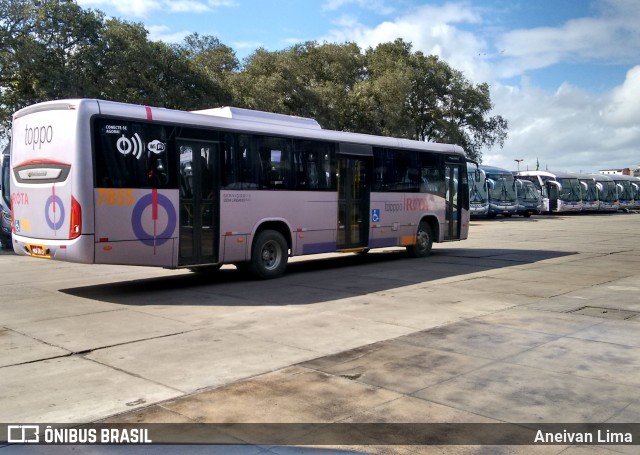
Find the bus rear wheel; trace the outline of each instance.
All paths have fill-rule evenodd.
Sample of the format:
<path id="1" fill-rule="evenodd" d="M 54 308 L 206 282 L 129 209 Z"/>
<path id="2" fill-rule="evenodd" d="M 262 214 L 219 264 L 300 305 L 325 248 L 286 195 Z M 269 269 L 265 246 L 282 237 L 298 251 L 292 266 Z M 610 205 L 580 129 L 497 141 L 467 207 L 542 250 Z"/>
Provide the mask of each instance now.
<path id="1" fill-rule="evenodd" d="M 420 222 L 416 236 L 416 244 L 405 247 L 408 253 L 411 257 L 418 258 L 428 257 L 432 248 L 433 240 L 433 236 L 431 228 L 429 224 L 423 221 L 424 222 Z"/>
<path id="2" fill-rule="evenodd" d="M 286 269 L 288 258 L 288 250 L 287 243 L 282 234 L 273 230 L 266 230 L 259 233 L 253 242 L 251 259 L 249 265 L 250 271 L 256 276 L 263 279 L 269 279 L 276 278 L 282 275 Z"/>

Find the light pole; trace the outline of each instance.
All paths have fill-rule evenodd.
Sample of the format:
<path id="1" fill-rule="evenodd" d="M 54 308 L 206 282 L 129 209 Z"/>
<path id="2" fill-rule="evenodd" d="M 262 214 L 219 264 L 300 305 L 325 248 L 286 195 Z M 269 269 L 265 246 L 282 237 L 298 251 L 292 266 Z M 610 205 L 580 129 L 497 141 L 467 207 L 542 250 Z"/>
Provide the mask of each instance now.
<path id="1" fill-rule="evenodd" d="M 519 172 L 519 168 L 520 162 L 524 161 L 524 159 L 515 159 L 514 161 L 518 162 L 517 163 L 518 170 Z"/>

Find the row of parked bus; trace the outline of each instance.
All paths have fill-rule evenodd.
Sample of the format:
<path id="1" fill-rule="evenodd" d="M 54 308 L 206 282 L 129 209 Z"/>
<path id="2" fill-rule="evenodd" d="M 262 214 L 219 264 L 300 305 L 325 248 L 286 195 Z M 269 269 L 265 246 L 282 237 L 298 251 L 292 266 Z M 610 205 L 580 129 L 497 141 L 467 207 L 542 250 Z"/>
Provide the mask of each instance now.
<path id="1" fill-rule="evenodd" d="M 487 217 L 521 215 L 529 218 L 532 214 L 592 211 L 610 212 L 640 209 L 640 178 L 622 175 L 580 174 L 546 171 L 509 171 L 498 167 L 469 165 L 470 212 L 472 217 Z"/>
<path id="2" fill-rule="evenodd" d="M 0 156 L 0 231 L 0 247 L 5 248 L 9 248 L 11 245 L 11 224 L 10 201 L 10 194 L 9 187 L 10 175 L 9 170 L 10 162 L 9 155 L 10 149 L 8 145 L 7 145 Z"/>

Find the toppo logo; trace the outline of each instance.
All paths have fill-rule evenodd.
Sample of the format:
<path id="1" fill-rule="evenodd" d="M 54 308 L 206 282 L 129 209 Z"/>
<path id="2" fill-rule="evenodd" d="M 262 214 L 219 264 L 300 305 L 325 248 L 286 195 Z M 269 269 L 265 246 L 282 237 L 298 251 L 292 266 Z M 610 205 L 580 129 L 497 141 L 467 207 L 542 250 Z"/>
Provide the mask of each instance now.
<path id="1" fill-rule="evenodd" d="M 51 125 L 46 126 L 42 126 L 33 128 L 25 127 L 25 145 L 31 145 L 33 150 L 36 148 L 41 149 L 43 143 L 51 143 L 53 136 L 53 130 Z"/>

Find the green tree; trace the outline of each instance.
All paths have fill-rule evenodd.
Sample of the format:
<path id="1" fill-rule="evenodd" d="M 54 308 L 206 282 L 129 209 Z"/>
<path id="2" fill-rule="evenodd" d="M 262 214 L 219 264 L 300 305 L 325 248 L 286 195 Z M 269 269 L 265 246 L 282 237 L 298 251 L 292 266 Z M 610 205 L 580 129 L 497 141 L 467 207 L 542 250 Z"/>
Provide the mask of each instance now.
<path id="1" fill-rule="evenodd" d="M 6 135 L 12 112 L 28 104 L 54 98 L 74 97 L 83 95 L 86 89 L 84 64 L 91 49 L 98 39 L 103 17 L 101 13 L 81 9 L 73 0 L 0 0 L 0 134 Z"/>
<path id="2" fill-rule="evenodd" d="M 148 40 L 148 32 L 142 24 L 125 22 L 118 19 L 111 19 L 106 22 L 100 43 L 94 50 L 97 71 L 93 73 L 100 87 L 99 98 L 141 104 L 158 105 L 170 108 L 190 110 L 217 105 L 229 98 L 228 92 L 224 91 L 219 82 L 211 78 L 190 59 L 187 51 L 182 48 Z"/>
<path id="3" fill-rule="evenodd" d="M 498 144 L 502 146 L 506 137 L 508 122 L 500 116 L 488 116 L 493 108 L 487 83 L 474 85 L 459 71 L 455 70 L 436 56 L 411 51 L 411 44 L 398 39 L 392 43 L 384 43 L 366 51 L 367 76 L 361 85 L 359 102 L 362 111 L 368 113 L 357 127 L 361 131 L 419 140 L 427 140 L 461 145 L 471 159 L 481 159 L 481 148 Z"/>
<path id="4" fill-rule="evenodd" d="M 311 92 L 302 75 L 295 52 L 290 50 L 270 52 L 260 47 L 245 60 L 243 69 L 233 81 L 233 87 L 235 98 L 243 107 L 271 112 L 305 116 L 309 110 L 308 106 L 315 104 Z"/>
<path id="5" fill-rule="evenodd" d="M 354 42 L 345 44 L 305 42 L 274 53 L 259 48 L 240 65 L 234 51 L 212 36 L 191 34 L 179 46 L 150 41 L 144 25 L 106 18 L 102 12 L 82 9 L 72 0 L 0 0 L 0 136 L 7 136 L 11 113 L 29 104 L 57 98 L 91 97 L 188 110 L 231 104 L 254 109 L 315 118 L 325 128 L 423 140 L 456 143 L 464 147 L 470 157 L 479 159 L 482 147 L 502 146 L 507 134 L 507 121 L 499 115 L 490 116 L 492 106 L 488 84 L 472 84 L 464 75 L 436 57 L 412 51 L 412 45 L 400 39 L 362 51 Z"/>
<path id="6" fill-rule="evenodd" d="M 363 58 L 357 45 L 350 43 L 340 45 L 326 43 L 321 45 L 313 41 L 293 46 L 282 51 L 270 52 L 264 49 L 258 49 L 245 60 L 243 69 L 236 77 L 234 83 L 234 91 L 237 100 L 245 107 L 256 109 L 314 118 L 325 128 L 340 130 L 353 130 L 354 104 L 353 88 L 362 78 Z"/>
<path id="7" fill-rule="evenodd" d="M 439 127 L 425 135 L 425 139 L 459 144 L 465 149 L 468 157 L 480 161 L 482 147 L 491 147 L 497 144 L 502 147 L 507 135 L 508 122 L 501 116 L 488 117 L 493 107 L 491 102 L 488 84 L 484 83 L 474 85 L 459 71 L 453 69 L 447 91 L 439 110 Z"/>
<path id="8" fill-rule="evenodd" d="M 407 110 L 407 100 L 411 90 L 411 84 L 413 77 L 413 69 L 411 65 L 411 45 L 398 38 L 394 43 L 383 43 L 374 48 L 368 48 L 365 54 L 365 67 L 366 73 L 358 89 L 358 104 L 360 113 L 359 122 L 356 126 L 356 131 L 365 133 L 410 138 L 413 130 L 412 120 Z"/>

